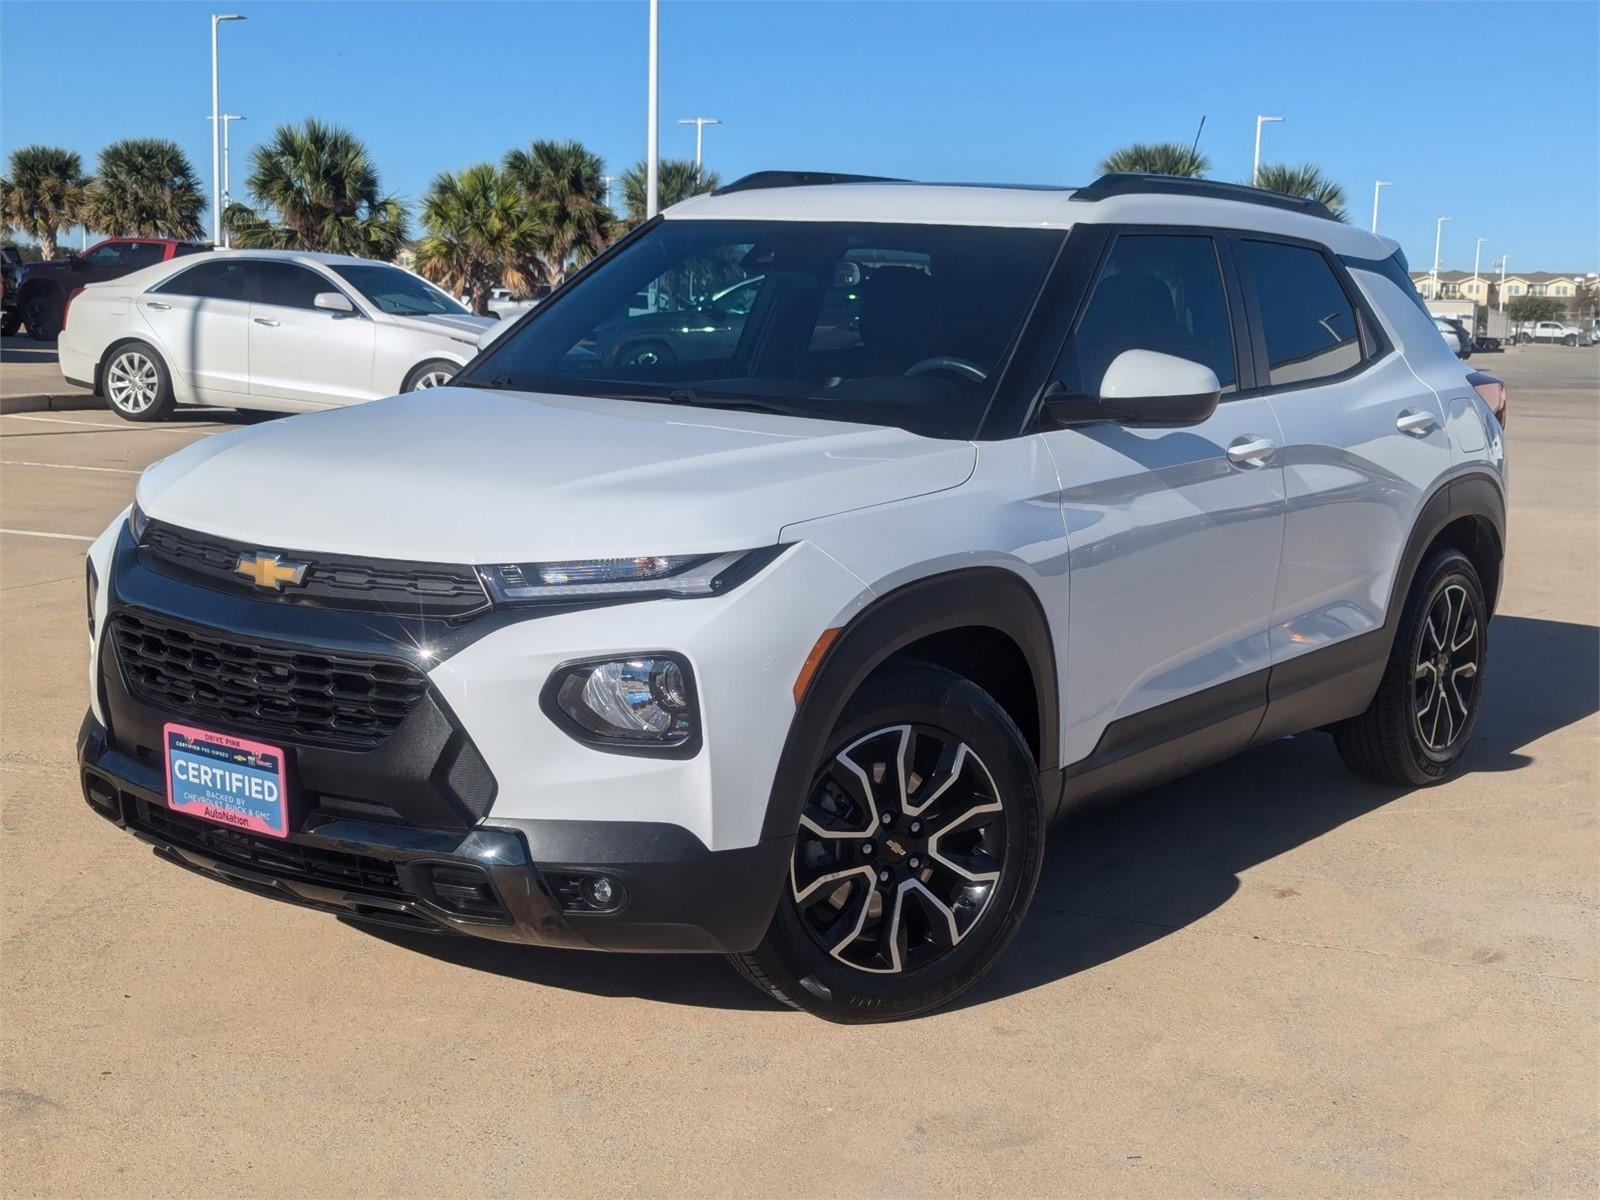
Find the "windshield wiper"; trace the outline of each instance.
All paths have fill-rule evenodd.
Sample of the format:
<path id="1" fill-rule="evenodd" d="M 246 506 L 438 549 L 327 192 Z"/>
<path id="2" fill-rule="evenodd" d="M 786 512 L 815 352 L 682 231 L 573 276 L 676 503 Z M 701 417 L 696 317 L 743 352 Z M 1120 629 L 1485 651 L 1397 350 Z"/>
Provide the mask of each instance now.
<path id="1" fill-rule="evenodd" d="M 751 398 L 711 396 L 700 393 L 692 389 L 676 389 L 665 393 L 638 393 L 606 392 L 597 394 L 609 398 L 633 401 L 660 403 L 728 410 L 762 412 L 788 416 L 805 415 L 790 407 Z"/>

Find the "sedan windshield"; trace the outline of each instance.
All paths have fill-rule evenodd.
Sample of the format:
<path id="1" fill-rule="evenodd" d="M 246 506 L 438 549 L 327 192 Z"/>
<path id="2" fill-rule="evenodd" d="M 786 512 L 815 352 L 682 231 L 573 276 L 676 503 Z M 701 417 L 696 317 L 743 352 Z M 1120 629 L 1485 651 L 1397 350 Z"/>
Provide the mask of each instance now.
<path id="1" fill-rule="evenodd" d="M 347 281 L 383 313 L 394 315 L 469 315 L 467 309 L 442 291 L 416 276 L 395 267 L 379 264 L 332 264 L 333 271 Z"/>
<path id="2" fill-rule="evenodd" d="M 814 418 L 897 426 L 928 436 L 966 438 L 976 433 L 1004 363 L 1064 236 L 1059 230 L 864 223 L 667 219 L 620 248 L 497 341 L 455 383 L 515 390 L 756 409 Z"/>

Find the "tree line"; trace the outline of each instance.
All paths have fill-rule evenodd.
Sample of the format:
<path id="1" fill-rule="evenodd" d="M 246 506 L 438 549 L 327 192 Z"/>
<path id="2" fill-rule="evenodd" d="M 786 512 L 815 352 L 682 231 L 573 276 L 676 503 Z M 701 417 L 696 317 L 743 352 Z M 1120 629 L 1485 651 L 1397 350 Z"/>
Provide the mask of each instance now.
<path id="1" fill-rule="evenodd" d="M 523 293 L 558 284 L 646 214 L 646 165 L 641 161 L 620 175 L 622 212 L 608 205 L 602 158 L 577 141 L 539 140 L 507 152 L 499 162 L 485 162 L 435 176 L 418 204 L 419 231 L 414 243 L 406 202 L 383 190 L 375 162 L 363 142 L 349 130 L 314 119 L 282 126 L 252 151 L 246 185 L 251 203 L 232 202 L 222 216 L 232 244 L 239 247 L 329 251 L 391 261 L 410 246 L 418 272 L 482 310 L 494 286 Z M 0 218 L 7 228 L 37 241 L 45 257 L 54 257 L 60 232 L 76 224 L 112 236 L 201 237 L 207 202 L 191 164 L 177 143 L 162 138 L 134 138 L 113 142 L 100 151 L 94 173 L 86 172 L 77 152 L 38 144 L 13 151 L 0 187 Z M 1134 143 L 1107 156 L 1100 165 L 1103 172 L 1128 171 L 1204 178 L 1210 162 L 1192 149 L 1173 143 Z M 1346 193 L 1314 166 L 1263 165 L 1260 187 L 1320 201 L 1344 220 Z M 658 165 L 661 208 L 718 187 L 720 178 L 689 161 L 668 159 Z"/>
<path id="2" fill-rule="evenodd" d="M 646 216 L 646 164 L 641 161 L 620 175 L 621 213 L 608 205 L 603 159 L 578 141 L 537 140 L 492 161 L 436 175 L 420 200 L 416 241 L 407 204 L 383 189 L 375 162 L 363 142 L 346 128 L 311 119 L 278 127 L 268 141 L 252 150 L 246 185 L 251 203 L 231 202 L 222 216 L 232 246 L 323 251 L 392 261 L 409 247 L 419 273 L 483 309 L 494 286 L 522 293 L 557 284 Z M 0 186 L 0 223 L 38 243 L 43 257 L 55 257 L 61 232 L 77 224 L 109 236 L 203 237 L 207 201 L 191 163 L 176 142 L 136 137 L 105 146 L 91 175 L 76 152 L 38 144 L 13 151 Z M 659 162 L 659 203 L 664 207 L 720 186 L 719 176 L 684 159 Z"/>

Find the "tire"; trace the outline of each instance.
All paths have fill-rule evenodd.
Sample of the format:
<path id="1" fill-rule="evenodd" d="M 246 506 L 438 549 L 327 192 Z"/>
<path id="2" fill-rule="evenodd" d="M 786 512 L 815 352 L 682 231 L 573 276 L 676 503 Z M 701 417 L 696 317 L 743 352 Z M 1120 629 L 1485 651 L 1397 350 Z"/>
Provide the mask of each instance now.
<path id="1" fill-rule="evenodd" d="M 1578 344 L 1578 338 L 1574 335 L 1569 335 L 1564 338 L 1563 344 L 1568 347 L 1576 347 Z"/>
<path id="2" fill-rule="evenodd" d="M 1411 589 L 1383 678 L 1367 711 L 1334 727 L 1335 742 L 1345 764 L 1355 773 L 1378 782 L 1405 787 L 1428 786 L 1443 781 L 1457 764 L 1470 740 L 1481 708 L 1490 617 L 1481 582 L 1470 560 L 1458 550 L 1445 547 L 1427 558 Z"/>
<path id="3" fill-rule="evenodd" d="M 1516 343 L 1523 345 L 1531 344 L 1532 339 L 1531 335 L 1524 333 L 1519 333 L 1516 337 Z"/>
<path id="4" fill-rule="evenodd" d="M 401 389 L 402 393 L 446 385 L 460 369 L 457 364 L 448 360 L 435 359 L 425 361 L 413 369 L 406 377 Z"/>
<path id="5" fill-rule="evenodd" d="M 787 1005 L 839 1023 L 874 1023 L 911 1017 L 943 1005 L 977 981 L 995 962 L 1017 931 L 1037 885 L 1045 841 L 1036 764 L 1016 724 L 989 694 L 961 676 L 931 665 L 908 664 L 883 670 L 863 684 L 842 713 L 813 776 L 780 903 L 763 940 L 753 952 L 732 957 L 735 966 L 751 983 Z"/>
<path id="6" fill-rule="evenodd" d="M 159 354 L 146 343 L 135 341 L 120 344 L 108 356 L 102 374 L 102 389 L 110 409 L 124 419 L 136 422 L 157 422 L 169 416 L 176 407 L 169 372 Z"/>
<path id="7" fill-rule="evenodd" d="M 21 319 L 27 330 L 28 335 L 35 341 L 53 341 L 59 334 L 63 305 L 59 296 L 48 288 L 40 288 L 29 294 L 21 303 Z"/>
<path id="8" fill-rule="evenodd" d="M 19 308 L 14 307 L 0 314 L 0 336 L 10 337 L 16 334 L 21 325 L 21 313 Z"/>
<path id="9" fill-rule="evenodd" d="M 676 361 L 676 356 L 669 345 L 664 342 L 652 340 L 627 345 L 617 352 L 615 366 L 652 366 Z"/>

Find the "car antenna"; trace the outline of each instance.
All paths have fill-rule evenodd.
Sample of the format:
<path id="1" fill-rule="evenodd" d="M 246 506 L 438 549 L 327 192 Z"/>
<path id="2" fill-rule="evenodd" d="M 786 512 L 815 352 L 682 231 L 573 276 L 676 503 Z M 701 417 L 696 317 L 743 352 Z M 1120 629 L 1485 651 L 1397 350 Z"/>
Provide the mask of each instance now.
<path id="1" fill-rule="evenodd" d="M 1193 144 L 1192 143 L 1189 159 L 1190 170 L 1194 168 L 1198 161 L 1197 154 L 1198 143 L 1207 117 L 1202 113 Z"/>

